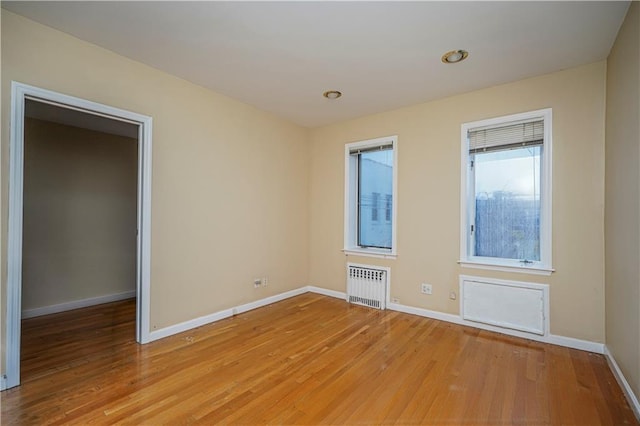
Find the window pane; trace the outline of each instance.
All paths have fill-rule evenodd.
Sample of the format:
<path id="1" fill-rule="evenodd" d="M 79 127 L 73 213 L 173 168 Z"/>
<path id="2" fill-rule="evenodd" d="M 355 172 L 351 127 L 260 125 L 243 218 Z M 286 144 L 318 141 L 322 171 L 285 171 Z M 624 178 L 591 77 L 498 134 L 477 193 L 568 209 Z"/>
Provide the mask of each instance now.
<path id="1" fill-rule="evenodd" d="M 475 256 L 540 261 L 540 162 L 542 146 L 531 147 L 474 154 L 475 167 Z"/>
<path id="2" fill-rule="evenodd" d="M 392 200 L 393 158 L 393 150 L 362 152 L 359 156 L 358 223 L 358 245 L 364 247 L 370 247 L 391 248 L 392 238 L 392 231 L 391 222 L 379 220 L 379 211 L 381 207 L 381 200 Z M 389 221 L 391 215 L 389 210 Z"/>

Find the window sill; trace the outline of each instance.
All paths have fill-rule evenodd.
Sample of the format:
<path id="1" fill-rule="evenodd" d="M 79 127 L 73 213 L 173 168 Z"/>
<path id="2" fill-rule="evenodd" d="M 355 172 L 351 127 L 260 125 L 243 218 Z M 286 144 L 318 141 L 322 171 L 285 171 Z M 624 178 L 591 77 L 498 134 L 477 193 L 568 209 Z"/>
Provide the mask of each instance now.
<path id="1" fill-rule="evenodd" d="M 504 262 L 505 263 L 495 262 L 486 262 L 470 260 L 459 260 L 458 262 L 462 267 L 509 272 L 522 273 L 526 274 L 550 276 L 556 269 L 544 267 L 539 265 L 527 266 Z"/>
<path id="2" fill-rule="evenodd" d="M 397 255 L 390 250 L 367 248 L 362 248 L 354 247 L 352 248 L 346 248 L 342 250 L 345 255 L 352 255 L 365 257 L 369 257 L 389 259 L 396 259 Z"/>

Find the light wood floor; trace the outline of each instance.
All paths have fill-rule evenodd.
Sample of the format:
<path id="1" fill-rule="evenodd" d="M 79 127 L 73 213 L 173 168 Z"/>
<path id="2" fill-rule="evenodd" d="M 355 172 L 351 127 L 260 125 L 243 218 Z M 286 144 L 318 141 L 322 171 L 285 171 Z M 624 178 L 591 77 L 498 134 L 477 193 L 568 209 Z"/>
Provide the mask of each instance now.
<path id="1" fill-rule="evenodd" d="M 122 423 L 131 424 L 348 424 L 543 425 L 638 424 L 601 355 L 533 342 L 391 311 L 380 311 L 349 305 L 344 301 L 313 294 L 306 294 L 143 346 L 136 345 L 134 329 L 135 305 L 131 300 L 23 321 L 23 385 L 1 393 L 2 424 Z"/>

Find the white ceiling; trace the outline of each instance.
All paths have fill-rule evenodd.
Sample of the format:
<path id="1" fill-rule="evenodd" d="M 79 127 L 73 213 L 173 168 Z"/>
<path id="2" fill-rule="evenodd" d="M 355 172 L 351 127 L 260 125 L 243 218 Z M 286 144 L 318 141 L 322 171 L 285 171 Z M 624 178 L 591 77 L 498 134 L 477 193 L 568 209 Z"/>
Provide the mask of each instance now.
<path id="1" fill-rule="evenodd" d="M 136 60 L 270 112 L 304 126 L 312 127 L 414 104 L 605 59 L 609 52 L 629 5 L 629 1 L 577 2 L 150 2 L 3 2 L 4 8 Z M 457 65 L 444 65 L 440 60 L 442 53 L 454 49 L 465 49 L 470 52 L 467 60 Z M 342 91 L 344 97 L 333 101 L 323 98 L 322 93 L 330 88 Z"/>

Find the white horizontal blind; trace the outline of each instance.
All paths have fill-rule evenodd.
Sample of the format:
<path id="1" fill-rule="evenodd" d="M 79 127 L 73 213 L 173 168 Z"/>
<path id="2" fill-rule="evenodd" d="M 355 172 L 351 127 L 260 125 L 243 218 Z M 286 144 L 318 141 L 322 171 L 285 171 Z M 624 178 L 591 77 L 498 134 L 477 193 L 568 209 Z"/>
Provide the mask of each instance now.
<path id="1" fill-rule="evenodd" d="M 488 128 L 472 129 L 468 130 L 469 150 L 470 154 L 481 152 L 523 147 L 523 146 L 542 145 L 544 137 L 544 123 L 542 119 L 537 120 L 510 124 L 502 126 Z"/>
<path id="2" fill-rule="evenodd" d="M 393 148 L 393 144 L 382 144 L 384 145 L 380 145 L 360 148 L 354 148 L 349 150 L 350 155 L 357 155 L 361 153 L 376 151 L 392 150 Z"/>

